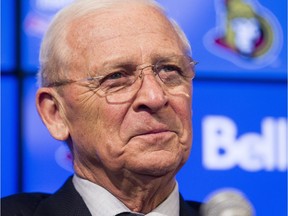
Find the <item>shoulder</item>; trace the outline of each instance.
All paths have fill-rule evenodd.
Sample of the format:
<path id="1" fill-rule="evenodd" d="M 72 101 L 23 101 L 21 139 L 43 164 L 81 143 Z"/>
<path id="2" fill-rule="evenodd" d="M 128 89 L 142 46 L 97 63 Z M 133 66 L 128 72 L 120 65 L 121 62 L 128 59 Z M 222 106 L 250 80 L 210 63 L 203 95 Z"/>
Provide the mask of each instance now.
<path id="1" fill-rule="evenodd" d="M 1 215 L 4 216 L 72 216 L 70 215 L 79 216 L 91 216 L 91 215 L 85 203 L 80 195 L 76 190 L 72 182 L 72 178 L 69 178 L 63 186 L 57 191 L 53 194 L 37 193 L 27 193 L 14 195 L 1 199 Z"/>
<path id="2" fill-rule="evenodd" d="M 1 199 L 1 215 L 4 216 L 19 215 L 28 216 L 33 214 L 33 213 L 41 202 L 51 196 L 49 195 L 51 194 L 41 193 L 21 193 L 23 194 L 19 194 L 6 197 Z"/>

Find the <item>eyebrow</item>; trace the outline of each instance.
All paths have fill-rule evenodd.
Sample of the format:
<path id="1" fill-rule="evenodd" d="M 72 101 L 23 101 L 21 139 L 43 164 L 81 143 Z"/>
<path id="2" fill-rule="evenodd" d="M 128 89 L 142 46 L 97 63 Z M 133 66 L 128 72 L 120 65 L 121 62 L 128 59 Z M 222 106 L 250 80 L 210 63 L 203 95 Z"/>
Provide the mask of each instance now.
<path id="1" fill-rule="evenodd" d="M 131 62 L 126 62 L 122 61 L 124 62 L 111 62 L 105 66 L 103 66 L 103 65 L 92 71 L 92 74 L 90 71 L 90 75 L 97 76 L 104 76 L 117 71 L 118 70 L 125 70 L 125 72 L 131 73 L 135 71 L 137 68 L 137 64 L 134 63 L 130 61 Z"/>
<path id="2" fill-rule="evenodd" d="M 98 75 L 102 75 L 107 74 L 107 71 L 119 68 L 127 69 L 128 70 L 134 70 L 138 67 L 136 66 L 146 63 L 150 63 L 148 62 L 138 62 L 134 60 L 130 57 L 125 56 L 121 56 L 119 57 L 107 59 L 103 62 L 101 66 L 97 66 L 91 67 L 90 74 Z M 184 55 L 186 54 L 171 52 L 155 53 L 154 53 L 148 57 L 151 64 L 155 64 L 156 62 L 160 60 L 165 61 L 169 60 L 169 57 L 177 55 Z"/>

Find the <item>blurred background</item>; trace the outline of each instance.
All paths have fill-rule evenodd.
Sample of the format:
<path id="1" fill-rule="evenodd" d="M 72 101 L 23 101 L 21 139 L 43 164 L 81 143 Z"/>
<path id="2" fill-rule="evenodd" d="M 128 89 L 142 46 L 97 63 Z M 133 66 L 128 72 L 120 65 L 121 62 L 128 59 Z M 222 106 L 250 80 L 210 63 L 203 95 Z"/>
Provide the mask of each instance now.
<path id="1" fill-rule="evenodd" d="M 268 0 L 159 0 L 171 18 L 177 21 L 184 30 L 192 46 L 193 58 L 198 61 L 194 83 L 193 114 L 194 134 L 193 147 L 190 159 L 177 176 L 181 192 L 185 199 L 203 201 L 210 194 L 220 189 L 231 188 L 241 191 L 254 207 L 257 216 L 287 216 L 287 11 L 287 1 L 283 0 L 274 1 Z M 53 139 L 43 125 L 36 111 L 34 99 L 37 87 L 36 78 L 38 67 L 38 56 L 41 39 L 53 15 L 73 0 L 1 0 L 1 197 L 20 192 L 53 192 L 61 186 L 68 176 L 72 175 L 71 156 L 65 145 Z"/>

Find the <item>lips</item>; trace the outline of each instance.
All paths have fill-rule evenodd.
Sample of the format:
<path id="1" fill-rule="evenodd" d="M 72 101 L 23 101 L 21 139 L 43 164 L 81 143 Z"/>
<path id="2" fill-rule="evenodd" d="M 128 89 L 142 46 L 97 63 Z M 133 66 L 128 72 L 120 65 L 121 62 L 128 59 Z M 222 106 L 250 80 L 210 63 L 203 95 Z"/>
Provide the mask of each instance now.
<path id="1" fill-rule="evenodd" d="M 167 138 L 171 137 L 171 135 L 177 136 L 181 135 L 182 128 L 179 119 L 171 115 L 171 118 L 167 118 L 156 116 L 151 117 L 150 115 L 146 116 L 144 115 L 145 113 L 144 112 L 142 116 L 137 116 L 137 120 L 131 121 L 129 122 L 129 126 L 125 128 L 125 132 L 127 136 L 126 135 L 128 143 L 129 141 L 130 140 L 136 138 L 143 138 L 148 139 L 161 138 L 159 139 Z"/>
<path id="2" fill-rule="evenodd" d="M 164 129 L 155 129 L 148 131 L 138 134 L 138 135 L 142 135 L 155 134 L 168 132 L 172 132 L 170 130 Z"/>
<path id="3" fill-rule="evenodd" d="M 176 131 L 165 128 L 157 128 L 153 129 L 145 130 L 140 130 L 135 133 L 132 137 L 131 140 L 132 138 L 141 137 L 156 137 L 168 135 L 172 133 L 176 134 Z"/>

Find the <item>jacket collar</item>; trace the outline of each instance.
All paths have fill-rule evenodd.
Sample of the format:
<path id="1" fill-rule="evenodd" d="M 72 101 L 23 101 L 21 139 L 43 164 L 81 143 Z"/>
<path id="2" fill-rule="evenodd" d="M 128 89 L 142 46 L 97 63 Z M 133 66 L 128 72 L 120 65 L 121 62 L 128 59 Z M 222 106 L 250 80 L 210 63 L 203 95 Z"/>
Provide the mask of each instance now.
<path id="1" fill-rule="evenodd" d="M 92 216 L 85 204 L 83 200 L 79 194 L 76 190 L 72 182 L 72 177 L 70 177 L 62 187 L 54 194 L 40 203 L 33 216 L 54 216 L 58 215 L 65 216 Z"/>
<path id="2" fill-rule="evenodd" d="M 72 182 L 72 176 L 66 182 L 57 192 L 46 199 L 39 204 L 33 216 L 92 216 L 87 207 L 85 203 L 80 195 L 76 190 Z M 199 211 L 200 203 L 194 202 L 185 202 L 183 198 L 180 194 L 180 216 L 200 216 Z"/>
<path id="3" fill-rule="evenodd" d="M 184 201 L 184 200 L 181 194 L 180 195 L 180 214 L 178 215 L 183 216 L 200 216 L 200 209 L 201 203 L 197 202 L 189 201 Z"/>

